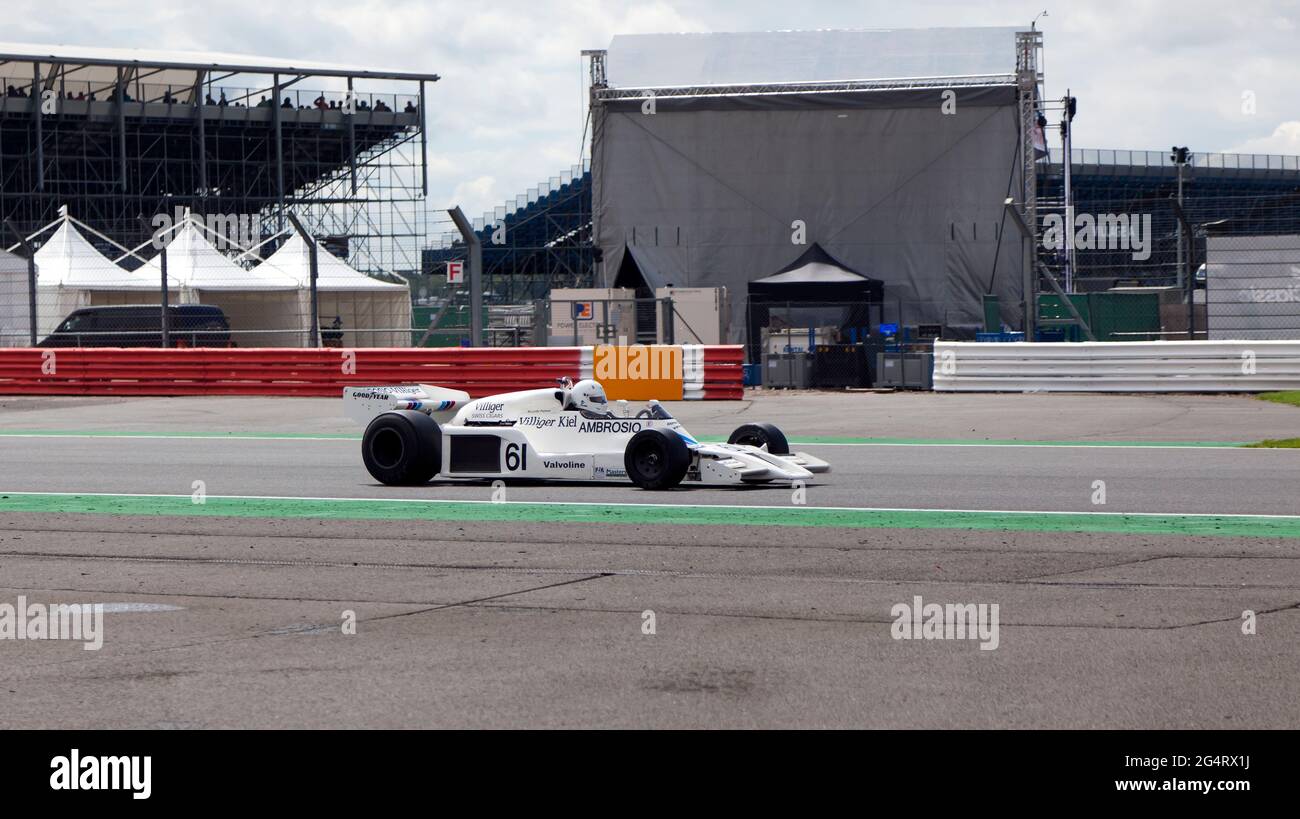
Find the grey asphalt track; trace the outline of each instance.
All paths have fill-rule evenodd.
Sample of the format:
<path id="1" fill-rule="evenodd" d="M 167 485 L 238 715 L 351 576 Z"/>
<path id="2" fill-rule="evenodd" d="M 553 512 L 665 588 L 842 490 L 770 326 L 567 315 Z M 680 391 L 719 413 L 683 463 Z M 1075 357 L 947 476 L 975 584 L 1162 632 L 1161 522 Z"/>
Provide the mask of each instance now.
<path id="1" fill-rule="evenodd" d="M 744 401 L 671 403 L 673 413 L 699 434 L 726 433 L 743 420 L 768 419 L 799 435 L 835 435 L 881 437 L 1098 441 L 1243 441 L 1300 436 L 1300 413 L 1296 408 L 1238 395 L 945 394 L 912 392 L 836 394 L 751 390 Z M 356 426 L 343 416 L 338 399 L 271 400 L 243 397 L 179 398 L 85 398 L 50 396 L 0 397 L 0 429 L 69 429 L 230 432 L 248 431 L 309 433 L 356 432 Z"/>
<path id="2" fill-rule="evenodd" d="M 801 448 L 832 463 L 832 471 L 808 487 L 808 505 L 893 508 L 1204 513 L 1300 515 L 1300 451 L 1234 448 L 1136 449 L 1106 447 L 866 446 L 810 444 Z M 423 487 L 386 487 L 374 481 L 361 464 L 359 441 L 343 439 L 237 440 L 182 438 L 4 437 L 0 444 L 13 475 L 0 489 L 46 492 L 189 494 L 194 481 L 202 480 L 209 494 L 312 497 L 492 499 L 490 482 L 442 481 Z M 507 486 L 509 500 L 768 505 L 788 503 L 791 490 L 780 486 L 725 488 L 694 487 L 669 493 L 642 492 L 627 484 L 514 484 Z M 1106 482 L 1107 504 L 1101 508 L 1092 502 L 1097 479 Z"/>
<path id="3" fill-rule="evenodd" d="M 892 529 L 126 516 L 0 513 L 0 601 L 167 603 L 178 610 L 109 613 L 103 650 L 91 652 L 72 642 L 0 640 L 0 727 L 406 727 L 621 726 L 688 727 L 1300 727 L 1300 539 L 944 529 Z M 93 401 L 66 399 L 0 399 L 0 491 L 189 494 L 196 479 L 213 495 L 487 499 L 481 483 L 395 490 L 374 485 L 359 464 L 356 441 L 204 438 L 13 437 L 15 431 L 336 433 L 354 431 L 331 401 L 253 399 Z M 1107 481 L 1107 511 L 1300 514 L 1300 452 L 1204 448 L 832 446 L 808 445 L 836 468 L 808 493 L 809 506 L 1094 511 L 1092 480 Z M 772 420 L 799 434 L 924 439 L 1186 442 L 1240 441 L 1300 435 L 1300 410 L 1237 397 L 836 395 L 768 395 L 746 402 L 673 407 L 697 435 L 723 434 L 744 420 Z M 894 640 L 891 607 L 920 595 L 925 602 L 998 603 L 999 648 L 985 652 L 970 640 Z M 656 496 L 623 487 L 511 486 L 510 500 L 776 505 L 788 502 L 789 489 L 695 490 Z M 344 610 L 357 615 L 356 635 L 340 631 Z M 1246 610 L 1256 612 L 1256 634 L 1241 633 Z M 655 634 L 642 633 L 646 611 L 654 611 Z"/>

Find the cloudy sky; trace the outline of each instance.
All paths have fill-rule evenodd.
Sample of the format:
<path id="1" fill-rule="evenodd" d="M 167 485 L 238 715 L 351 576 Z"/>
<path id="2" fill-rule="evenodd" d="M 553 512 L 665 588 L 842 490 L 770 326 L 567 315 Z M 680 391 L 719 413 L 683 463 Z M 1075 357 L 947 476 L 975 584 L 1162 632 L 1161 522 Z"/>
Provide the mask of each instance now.
<path id="1" fill-rule="evenodd" d="M 1068 86 L 1079 100 L 1075 147 L 1166 149 L 1176 143 L 1196 150 L 1300 154 L 1300 0 L 1062 2 L 1058 0 L 961 2 L 837 0 L 690 0 L 551 0 L 476 2 L 441 0 L 170 0 L 166 3 L 131 0 L 3 0 L 3 41 L 223 51 L 436 72 L 444 78 L 431 89 L 429 118 L 431 197 L 433 204 L 459 204 L 475 216 L 580 161 L 584 87 L 580 49 L 606 47 L 615 33 L 738 31 L 797 29 L 1025 25 L 1042 10 L 1048 97 L 1060 97 Z M 1243 108 L 1243 94 L 1254 100 L 1253 114 Z"/>

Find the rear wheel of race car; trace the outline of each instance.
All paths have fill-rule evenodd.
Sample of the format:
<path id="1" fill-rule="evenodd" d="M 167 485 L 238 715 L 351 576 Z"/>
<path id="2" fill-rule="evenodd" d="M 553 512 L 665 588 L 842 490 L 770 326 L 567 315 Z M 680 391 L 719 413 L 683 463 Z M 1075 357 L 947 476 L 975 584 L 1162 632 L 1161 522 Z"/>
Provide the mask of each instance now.
<path id="1" fill-rule="evenodd" d="M 385 485 L 413 485 L 427 483 L 441 468 L 441 431 L 437 422 L 424 413 L 408 410 L 385 412 L 372 420 L 365 431 L 362 443 L 363 462 L 371 475 Z"/>
<path id="2" fill-rule="evenodd" d="M 749 445 L 761 448 L 766 446 L 768 452 L 777 455 L 785 455 L 790 453 L 788 441 L 780 429 L 769 423 L 753 423 L 743 425 L 735 430 L 728 439 L 728 444 L 736 444 Z"/>
<path id="3" fill-rule="evenodd" d="M 625 450 L 625 467 L 628 476 L 635 485 L 643 489 L 652 490 L 669 489 L 678 485 L 684 478 L 691 462 L 690 452 L 684 440 L 677 434 L 663 429 L 652 428 L 641 431 L 632 437 Z"/>

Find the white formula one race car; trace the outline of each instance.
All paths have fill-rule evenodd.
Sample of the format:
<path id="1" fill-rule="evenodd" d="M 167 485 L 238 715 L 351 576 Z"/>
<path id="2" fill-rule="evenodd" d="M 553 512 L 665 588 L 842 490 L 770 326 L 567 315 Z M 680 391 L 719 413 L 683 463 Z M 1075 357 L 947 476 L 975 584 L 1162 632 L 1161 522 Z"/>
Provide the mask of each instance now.
<path id="1" fill-rule="evenodd" d="M 610 412 L 602 385 L 589 379 L 573 385 L 565 378 L 560 387 L 514 392 L 473 400 L 464 392 L 424 385 L 345 388 L 344 399 L 348 416 L 367 425 L 362 444 L 362 458 L 372 477 L 387 485 L 424 484 L 435 477 L 493 479 L 500 478 L 630 482 L 644 489 L 670 489 L 683 481 L 711 485 L 753 484 L 774 481 L 807 481 L 830 468 L 826 462 L 804 453 L 790 453 L 786 437 L 772 424 L 744 424 L 732 433 L 727 444 L 700 443 L 655 400 L 633 414 L 625 401 L 618 401 L 619 413 Z"/>

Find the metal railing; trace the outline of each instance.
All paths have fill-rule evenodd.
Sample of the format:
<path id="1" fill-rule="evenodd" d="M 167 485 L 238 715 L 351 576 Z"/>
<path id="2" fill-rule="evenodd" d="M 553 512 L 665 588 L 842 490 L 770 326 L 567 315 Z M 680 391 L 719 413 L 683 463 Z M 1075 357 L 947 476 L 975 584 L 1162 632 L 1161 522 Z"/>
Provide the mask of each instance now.
<path id="1" fill-rule="evenodd" d="M 1300 171 L 1300 156 L 1288 155 L 1198 152 L 1191 155 L 1191 167 L 1196 168 L 1252 170 L 1271 170 Z M 1169 151 L 1108 149 L 1075 149 L 1070 152 L 1073 165 L 1103 165 L 1151 168 L 1175 168 Z"/>
<path id="2" fill-rule="evenodd" d="M 125 85 L 126 102 L 186 106 L 197 104 L 234 107 L 256 107 L 261 100 L 272 105 L 273 88 L 269 86 L 254 87 L 207 84 L 200 87 L 196 96 L 194 84 L 165 84 L 131 81 Z M 113 102 L 116 98 L 116 82 L 76 80 L 58 80 L 49 89 L 58 100 Z M 289 86 L 282 88 L 274 103 L 283 106 L 286 99 L 294 109 L 315 109 L 317 99 L 322 99 L 327 110 L 333 102 L 335 109 L 341 111 L 346 99 L 346 90 L 337 88 L 329 90 L 311 89 Z M 353 91 L 352 98 L 356 111 L 382 111 L 414 113 L 418 109 L 419 95 Z M 32 97 L 32 77 L 0 77 L 0 97 L 8 99 Z"/>

